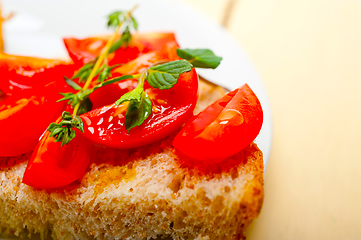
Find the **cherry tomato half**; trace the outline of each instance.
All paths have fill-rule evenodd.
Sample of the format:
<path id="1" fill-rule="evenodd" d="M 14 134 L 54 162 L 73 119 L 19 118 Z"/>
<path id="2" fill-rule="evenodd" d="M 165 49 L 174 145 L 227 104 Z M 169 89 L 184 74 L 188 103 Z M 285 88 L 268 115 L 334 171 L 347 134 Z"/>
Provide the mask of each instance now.
<path id="1" fill-rule="evenodd" d="M 152 51 L 157 51 L 161 49 L 165 44 L 170 42 L 174 43 L 178 46 L 173 33 L 143 33 L 141 34 L 137 33 L 132 35 L 132 40 L 127 48 L 121 48 L 117 50 L 109 56 L 110 60 L 109 64 L 112 65 L 116 64 L 125 63 L 137 57 L 141 54 L 146 53 Z M 82 39 L 70 38 L 65 38 L 64 43 L 68 51 L 69 55 L 77 65 L 82 65 L 98 56 L 108 40 L 109 36 L 103 36 L 101 37 L 95 37 Z"/>
<path id="2" fill-rule="evenodd" d="M 184 122 L 192 115 L 197 100 L 198 78 L 194 68 L 190 72 L 182 73 L 177 83 L 170 90 L 161 90 L 152 88 L 148 83 L 145 83 L 145 90 L 152 102 L 153 107 L 151 115 L 139 126 L 132 128 L 129 132 L 125 129 L 125 125 L 126 104 L 122 104 L 118 106 L 114 104 L 93 110 L 80 116 L 83 119 L 84 125 L 85 136 L 94 142 L 104 146 L 123 149 L 140 147 L 163 138 L 181 127 Z"/>
<path id="3" fill-rule="evenodd" d="M 210 163 L 217 162 L 230 157 L 249 145 L 257 136 L 261 128 L 263 120 L 263 112 L 259 100 L 246 83 L 241 88 L 234 90 L 215 102 L 197 115 L 193 120 L 187 123 L 177 135 L 172 143 L 174 147 L 184 154 L 194 159 Z"/>
<path id="4" fill-rule="evenodd" d="M 147 68 L 151 65 L 157 62 L 164 61 L 172 61 L 180 59 L 177 55 L 176 50 L 178 45 L 174 43 L 166 43 L 159 51 L 155 51 L 151 52 L 141 55 L 135 59 L 119 67 L 113 69 L 112 73 L 115 75 L 119 74 L 121 75 L 132 74 L 130 75 L 139 73 Z"/>
<path id="5" fill-rule="evenodd" d="M 112 84 L 101 87 L 103 88 L 98 89 L 92 93 L 89 97 L 92 103 L 92 109 L 94 109 L 102 107 L 113 103 L 117 101 L 122 95 L 135 89 L 138 84 L 137 80 L 135 79 L 128 79 L 123 81 L 122 81 Z"/>
<path id="6" fill-rule="evenodd" d="M 19 90 L 28 89 L 38 84 L 43 83 L 48 83 L 55 80 L 62 80 L 64 76 L 71 77 L 76 69 L 73 62 L 71 62 L 53 59 L 46 59 L 31 57 L 19 56 L 11 55 L 0 53 L 0 74 L 1 78 L 0 85 L 0 90 L 7 95 L 11 95 L 16 94 Z"/>
<path id="7" fill-rule="evenodd" d="M 175 43 L 169 42 L 164 45 L 159 51 L 155 52 L 151 52 L 144 54 L 129 62 L 119 67 L 113 69 L 112 73 L 113 77 L 115 77 L 130 74 L 136 74 L 142 71 L 147 68 L 154 63 L 161 61 L 171 61 L 178 60 L 179 58 L 176 53 L 177 46 Z M 138 84 L 137 79 L 129 79 L 123 81 L 108 85 L 94 91 L 89 97 L 93 104 L 91 109 L 94 109 L 108 105 L 113 103 L 118 100 L 121 96 L 130 91 L 134 89 Z M 98 84 L 95 81 L 94 84 Z"/>
<path id="8" fill-rule="evenodd" d="M 62 97 L 58 92 L 70 92 L 71 90 L 69 86 L 64 82 L 54 81 L 44 86 L 37 86 L 31 89 L 24 90 L 19 94 L 7 97 L 0 102 L 0 156 L 14 156 L 19 155 L 34 149 L 41 135 L 46 129 L 50 123 L 58 117 L 66 107 L 66 102 L 55 102 Z"/>
<path id="9" fill-rule="evenodd" d="M 80 178 L 84 174 L 86 169 L 89 164 L 92 151 L 93 145 L 89 140 L 85 138 L 79 130 L 76 130 L 76 136 L 69 144 L 62 147 L 60 142 L 55 142 L 54 137 L 49 137 L 50 133 L 49 131 L 46 132 L 36 147 L 32 155 L 24 174 L 22 182 L 33 187 L 47 189 L 65 186 Z"/>

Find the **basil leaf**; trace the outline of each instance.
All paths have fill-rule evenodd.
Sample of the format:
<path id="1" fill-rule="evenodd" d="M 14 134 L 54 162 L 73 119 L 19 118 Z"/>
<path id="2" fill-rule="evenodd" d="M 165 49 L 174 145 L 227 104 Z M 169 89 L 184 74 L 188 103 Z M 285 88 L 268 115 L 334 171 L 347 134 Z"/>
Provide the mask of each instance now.
<path id="1" fill-rule="evenodd" d="M 126 114 L 125 119 L 126 117 L 125 126 L 125 127 L 128 131 L 137 126 L 139 126 L 150 116 L 152 108 L 152 104 L 150 99 L 148 95 L 144 92 L 143 85 L 144 84 L 139 84 L 134 90 L 125 94 L 114 104 L 118 105 L 122 104 L 121 103 L 129 101 L 129 103 Z"/>
<path id="2" fill-rule="evenodd" d="M 207 49 L 177 49 L 177 55 L 182 58 L 190 62 L 194 67 L 201 68 L 210 68 L 214 69 L 218 67 L 222 58 L 215 55 L 214 54 L 211 50 Z"/>
<path id="3" fill-rule="evenodd" d="M 152 109 L 152 104 L 150 99 L 148 95 L 143 91 L 142 96 L 139 102 L 134 100 L 129 103 L 126 114 L 125 128 L 129 131 L 133 128 L 137 126 L 139 126 L 150 116 Z"/>
<path id="4" fill-rule="evenodd" d="M 148 82 L 152 87 L 160 89 L 168 89 L 172 88 L 174 84 L 176 84 L 179 78 L 180 74 L 184 73 L 185 72 L 191 71 L 192 67 L 192 66 L 189 62 L 182 60 L 176 60 L 178 61 L 174 61 L 159 65 L 154 66 L 149 69 L 147 78 Z"/>
<path id="5" fill-rule="evenodd" d="M 124 102 L 129 101 L 133 101 L 140 102 L 143 95 L 144 89 L 142 84 L 139 84 L 135 89 L 130 92 L 126 93 L 119 99 L 114 103 L 117 105 L 119 105 L 123 103 Z"/>

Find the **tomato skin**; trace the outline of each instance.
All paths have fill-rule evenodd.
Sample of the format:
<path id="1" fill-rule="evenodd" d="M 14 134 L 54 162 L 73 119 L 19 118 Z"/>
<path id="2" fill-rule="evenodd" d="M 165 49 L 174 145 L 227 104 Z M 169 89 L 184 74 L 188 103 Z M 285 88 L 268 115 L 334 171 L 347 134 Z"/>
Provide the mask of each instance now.
<path id="1" fill-rule="evenodd" d="M 169 42 L 162 46 L 160 50 L 156 52 L 150 52 L 142 55 L 133 60 L 128 62 L 125 64 L 115 68 L 112 71 L 112 77 L 116 77 L 131 74 L 129 75 L 137 74 L 144 70 L 154 63 L 162 61 L 171 61 L 178 60 L 179 58 L 176 53 L 177 46 L 174 42 Z M 101 107 L 111 104 L 118 100 L 121 96 L 130 91 L 134 89 L 138 84 L 137 79 L 128 79 L 123 81 L 105 86 L 93 92 L 89 97 L 92 103 L 92 110 Z"/>
<path id="2" fill-rule="evenodd" d="M 173 146 L 178 150 L 189 157 L 207 163 L 212 163 L 221 161 L 232 156 L 246 147 L 256 138 L 262 126 L 263 118 L 262 108 L 258 99 L 246 83 L 240 88 L 229 93 L 222 98 L 218 100 L 201 112 L 185 125 L 182 129 L 176 136 L 173 142 Z"/>
<path id="3" fill-rule="evenodd" d="M 94 37 L 94 38 L 79 39 L 73 38 L 64 38 L 63 41 L 66 48 L 70 57 L 75 63 L 77 66 L 81 66 L 98 56 L 101 51 L 101 49 L 105 46 L 106 42 L 106 39 L 98 38 Z"/>
<path id="4" fill-rule="evenodd" d="M 112 65 L 116 64 L 125 63 L 136 58 L 140 55 L 152 51 L 157 51 L 161 49 L 165 44 L 169 43 L 173 43 L 178 46 L 173 33 L 136 33 L 131 35 L 133 36 L 132 40 L 127 48 L 121 48 L 115 51 L 114 54 L 110 54 L 109 58 L 110 58 L 109 64 Z M 82 39 L 70 38 L 64 38 L 63 40 L 70 57 L 77 65 L 82 65 L 88 62 L 98 56 L 108 40 L 109 36 L 100 36 L 98 37 L 94 37 Z"/>
<path id="5" fill-rule="evenodd" d="M 83 176 L 89 164 L 92 152 L 93 145 L 89 140 L 85 138 L 79 130 L 76 130 L 76 136 L 69 144 L 62 147 L 60 142 L 55 142 L 53 137 L 49 137 L 50 133 L 49 131 L 46 132 L 36 147 L 32 155 L 24 174 L 22 182 L 30 186 L 43 189 L 57 188 L 68 185 Z"/>
<path id="6" fill-rule="evenodd" d="M 0 86 L 0 90 L 8 96 L 13 95 L 22 90 L 32 88 L 32 87 L 41 83 L 45 84 L 55 80 L 63 80 L 65 76 L 71 77 L 76 69 L 72 61 L 71 62 L 53 59 L 46 59 L 31 57 L 11 55 L 2 53 L 0 53 L 0 73 L 1 77 Z"/>
<path id="7" fill-rule="evenodd" d="M 136 79 L 128 79 L 123 81 L 122 81 L 112 84 L 104 86 L 103 87 L 98 89 L 92 93 L 89 97 L 92 103 L 92 110 L 111 104 L 117 101 L 122 95 L 135 89 L 138 84 L 138 83 Z"/>
<path id="8" fill-rule="evenodd" d="M 60 102 L 55 102 L 62 97 L 58 92 L 67 92 L 71 91 L 69 86 L 64 82 L 55 81 L 43 86 L 37 86 L 31 89 L 27 89 L 16 95 L 7 97 L 0 102 L 0 156 L 14 156 L 19 155 L 34 149 L 39 140 L 40 137 L 51 122 L 55 121 L 58 116 L 62 113 L 66 106 L 66 101 Z"/>
<path id="9" fill-rule="evenodd" d="M 112 74 L 117 75 L 136 74 L 141 72 L 147 68 L 151 65 L 157 62 L 164 61 L 173 61 L 181 59 L 177 56 L 176 50 L 177 48 L 177 44 L 171 42 L 164 45 L 159 51 L 146 53 L 134 59 L 119 67 L 113 69 Z"/>
<path id="10" fill-rule="evenodd" d="M 123 104 L 118 106 L 114 105 L 110 105 L 91 111 L 80 116 L 83 119 L 84 125 L 85 136 L 92 141 L 101 145 L 114 148 L 125 149 L 140 147 L 161 139 L 180 128 L 185 121 L 193 115 L 193 111 L 197 100 L 198 78 L 194 68 L 190 72 L 181 74 L 177 84 L 168 90 L 161 90 L 152 88 L 147 82 L 145 85 L 145 90 L 152 100 L 153 110 L 149 118 L 144 121 L 141 125 L 133 128 L 128 132 L 124 127 L 126 107 Z"/>

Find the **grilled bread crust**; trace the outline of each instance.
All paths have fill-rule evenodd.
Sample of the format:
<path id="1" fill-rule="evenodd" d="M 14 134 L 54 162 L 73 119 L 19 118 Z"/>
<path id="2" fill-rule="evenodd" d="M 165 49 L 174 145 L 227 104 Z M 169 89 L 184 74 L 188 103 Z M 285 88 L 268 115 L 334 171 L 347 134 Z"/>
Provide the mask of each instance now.
<path id="1" fill-rule="evenodd" d="M 263 162 L 262 153 L 254 143 L 222 163 L 209 165 L 193 161 L 175 150 L 171 145 L 175 133 L 166 138 L 144 147 L 128 150 L 118 150 L 96 146 L 92 158 L 92 163 L 82 178 L 66 187 L 48 190 L 37 189 L 20 183 L 31 152 L 17 157 L 0 157 L 0 234 L 24 237 L 39 233 L 41 238 L 51 235 L 55 239 L 152 239 L 169 236 L 174 239 L 245 239 L 244 231 L 254 218 L 259 215 L 263 201 Z M 207 105 L 224 93 L 209 85 L 200 83 L 200 104 Z"/>

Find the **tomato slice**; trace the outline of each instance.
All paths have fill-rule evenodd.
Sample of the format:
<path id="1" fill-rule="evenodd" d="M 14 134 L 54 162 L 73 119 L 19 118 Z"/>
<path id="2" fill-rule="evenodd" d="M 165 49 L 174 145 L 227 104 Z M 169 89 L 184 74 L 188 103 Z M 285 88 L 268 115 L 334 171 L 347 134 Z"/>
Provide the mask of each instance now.
<path id="1" fill-rule="evenodd" d="M 110 60 L 109 64 L 111 65 L 123 63 L 126 63 L 131 60 L 136 58 L 140 55 L 152 51 L 157 51 L 161 49 L 166 43 L 173 43 L 178 46 L 173 33 L 136 33 L 132 34 L 133 38 L 128 47 L 119 49 L 109 56 Z M 99 37 L 94 37 L 82 39 L 70 38 L 64 38 L 64 43 L 68 51 L 69 55 L 73 60 L 77 64 L 83 65 L 98 56 L 106 44 L 109 36 L 103 36 Z"/>
<path id="2" fill-rule="evenodd" d="M 133 128 L 128 132 L 124 127 L 125 122 L 126 104 L 122 104 L 118 106 L 114 104 L 93 110 L 80 116 L 83 119 L 84 125 L 85 136 L 94 142 L 104 146 L 123 149 L 140 147 L 161 139 L 180 128 L 187 119 L 192 116 L 197 99 L 198 79 L 196 72 L 193 68 L 190 72 L 182 73 L 177 83 L 170 90 L 161 90 L 152 88 L 148 83 L 145 83 L 145 90 L 152 102 L 153 107 L 150 117 L 144 121 L 142 125 Z"/>
<path id="3" fill-rule="evenodd" d="M 83 136 L 79 130 L 76 130 L 76 136 L 69 144 L 62 147 L 60 142 L 55 142 L 54 137 L 49 137 L 50 133 L 49 131 L 46 132 L 36 147 L 32 155 L 24 174 L 22 182 L 30 186 L 44 189 L 55 188 L 65 186 L 73 182 L 83 176 L 89 163 L 92 152 L 93 144 Z"/>
<path id="4" fill-rule="evenodd" d="M 232 156 L 246 147 L 256 138 L 261 128 L 263 120 L 263 114 L 261 105 L 257 97 L 246 83 L 241 88 L 234 90 L 215 102 L 197 115 L 192 121 L 188 122 L 176 136 L 173 142 L 174 147 L 187 156 L 197 160 L 209 163 L 218 162 Z"/>
<path id="5" fill-rule="evenodd" d="M 0 102 L 0 156 L 14 156 L 19 155 L 34 149 L 41 135 L 46 129 L 50 123 L 58 117 L 66 107 L 66 102 L 55 102 L 62 97 L 58 92 L 70 92 L 71 90 L 64 80 L 62 82 L 58 81 L 54 81 L 44 86 L 37 86 L 31 89 L 24 90 L 19 94 L 7 97 Z"/>
<path id="6" fill-rule="evenodd" d="M 34 86 L 41 83 L 48 83 L 55 80 L 62 80 L 64 76 L 72 76 L 76 68 L 75 67 L 73 62 L 59 60 L 53 59 L 44 59 L 40 58 L 30 57 L 11 55 L 0 53 L 0 73 L 1 77 L 0 86 L 0 90 L 7 95 L 11 95 L 15 94 L 20 90 L 32 88 Z"/>

